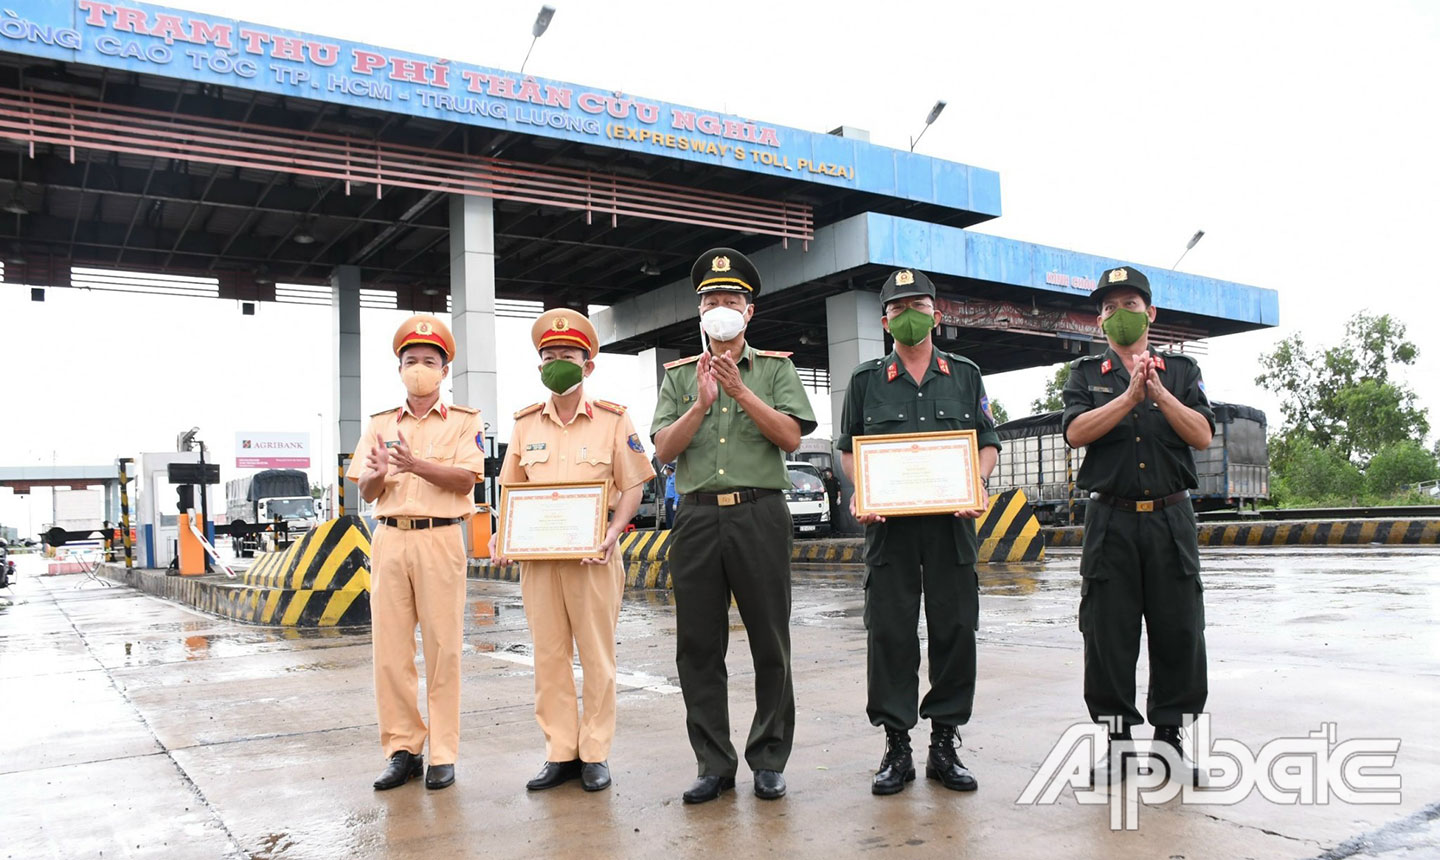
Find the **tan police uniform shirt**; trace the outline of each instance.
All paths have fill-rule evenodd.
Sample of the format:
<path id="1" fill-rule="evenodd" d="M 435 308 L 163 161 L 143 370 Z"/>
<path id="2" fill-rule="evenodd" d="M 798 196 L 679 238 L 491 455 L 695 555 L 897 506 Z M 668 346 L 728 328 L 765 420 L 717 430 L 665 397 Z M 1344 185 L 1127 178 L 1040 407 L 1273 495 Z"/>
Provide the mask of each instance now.
<path id="1" fill-rule="evenodd" d="M 483 424 L 478 410 L 458 405 L 446 405 L 439 400 L 424 416 L 416 417 L 406 405 L 373 415 L 356 448 L 346 476 L 356 482 L 364 472 L 369 452 L 377 443 L 377 435 L 392 447 L 402 432 L 415 457 L 442 465 L 470 470 L 480 479 L 484 473 Z M 392 464 L 375 507 L 376 517 L 423 517 L 452 518 L 469 516 L 475 511 L 470 492 L 458 493 L 440 488 L 412 473 L 398 473 Z"/>
<path id="2" fill-rule="evenodd" d="M 604 400 L 583 399 L 569 425 L 560 423 L 553 398 L 519 411 L 499 479 L 502 485 L 530 482 L 563 482 L 610 481 L 609 504 L 612 510 L 617 507 L 621 493 L 654 477 L 655 472 L 624 407 Z"/>

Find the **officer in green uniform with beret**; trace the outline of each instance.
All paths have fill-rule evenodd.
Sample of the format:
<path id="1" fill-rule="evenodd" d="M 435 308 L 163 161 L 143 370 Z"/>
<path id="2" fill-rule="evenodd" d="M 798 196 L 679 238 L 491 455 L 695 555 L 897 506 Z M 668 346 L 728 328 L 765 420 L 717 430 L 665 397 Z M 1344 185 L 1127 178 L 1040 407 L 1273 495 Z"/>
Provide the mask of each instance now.
<path id="1" fill-rule="evenodd" d="M 782 493 L 791 486 L 784 459 L 816 425 L 812 409 L 788 353 L 757 350 L 745 340 L 745 330 L 753 316 L 762 280 L 751 261 L 734 249 L 716 248 L 701 254 L 691 271 L 699 302 L 703 353 L 667 364 L 651 428 L 658 462 L 677 460 L 676 484 L 681 500 L 673 527 L 669 555 L 677 622 L 677 668 L 687 712 L 687 730 L 698 761 L 698 779 L 682 796 L 686 803 L 703 803 L 734 787 L 738 760 L 729 736 L 726 656 L 731 594 L 745 624 L 755 671 L 756 709 L 745 751 L 757 797 L 775 800 L 787 791 L 783 774 L 793 741 L 795 710 L 790 655 L 792 521 Z"/>
<path id="2" fill-rule="evenodd" d="M 1069 446 L 1087 448 L 1076 484 L 1091 493 L 1086 507 L 1081 568 L 1082 586 L 1078 623 L 1084 638 L 1084 696 L 1091 719 L 1108 725 L 1111 742 L 1130 738 L 1131 726 L 1144 721 L 1135 706 L 1135 677 L 1142 617 L 1147 631 L 1150 667 L 1146 715 L 1158 739 L 1180 751 L 1180 729 L 1186 716 L 1202 712 L 1207 696 L 1203 595 L 1199 566 L 1196 518 L 1188 491 L 1198 486 L 1192 451 L 1209 447 L 1215 423 L 1197 363 L 1187 355 L 1156 352 L 1148 343 L 1148 330 L 1156 315 L 1147 277 L 1131 266 L 1104 271 L 1093 295 L 1109 348 L 1104 354 L 1075 360 L 1063 396 L 1062 428 Z M 1092 771 L 1097 784 L 1108 781 L 1120 763 L 1108 754 Z"/>
<path id="3" fill-rule="evenodd" d="M 921 716 L 930 719 L 932 731 L 926 774 L 954 791 L 972 791 L 978 784 L 959 758 L 957 728 L 971 717 L 975 689 L 978 601 L 976 519 L 984 513 L 984 507 L 945 515 L 890 517 L 856 516 L 865 526 L 865 623 L 867 630 L 867 716 L 886 731 L 886 752 L 872 782 L 873 794 L 898 794 L 915 776 L 909 733 Z M 883 359 L 864 362 L 854 370 L 846 393 L 837 445 L 845 472 L 854 480 L 853 444 L 856 436 L 974 429 L 978 434 L 980 474 L 986 482 L 997 461 L 1000 444 L 978 366 L 966 358 L 939 350 L 933 344 L 932 329 L 940 320 L 933 283 L 924 273 L 908 269 L 892 272 L 881 289 L 882 325 L 895 341 L 894 351 Z M 923 593 L 929 642 L 930 689 L 917 709 L 920 651 L 917 627 Z"/>

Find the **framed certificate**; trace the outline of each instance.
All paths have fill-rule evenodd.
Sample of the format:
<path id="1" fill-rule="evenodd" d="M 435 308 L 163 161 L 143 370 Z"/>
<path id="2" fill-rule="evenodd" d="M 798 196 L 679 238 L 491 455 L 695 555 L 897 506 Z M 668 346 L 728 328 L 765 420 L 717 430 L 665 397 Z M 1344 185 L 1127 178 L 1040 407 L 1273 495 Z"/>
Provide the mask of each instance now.
<path id="1" fill-rule="evenodd" d="M 503 557 L 521 560 L 577 559 L 597 556 L 605 535 L 608 507 L 608 482 L 583 483 L 531 483 L 503 486 L 500 500 L 498 553 Z"/>
<path id="2" fill-rule="evenodd" d="M 981 507 L 985 494 L 979 471 L 977 432 L 973 430 L 865 436 L 853 436 L 853 458 L 856 470 L 854 497 L 857 513 L 893 516 L 940 514 Z"/>

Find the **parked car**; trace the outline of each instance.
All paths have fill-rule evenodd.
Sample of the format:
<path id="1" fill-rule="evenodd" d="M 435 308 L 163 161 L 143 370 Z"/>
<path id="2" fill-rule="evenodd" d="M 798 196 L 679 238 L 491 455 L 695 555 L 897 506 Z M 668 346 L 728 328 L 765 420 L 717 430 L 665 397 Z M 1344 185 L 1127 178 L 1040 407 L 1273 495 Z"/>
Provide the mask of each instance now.
<path id="1" fill-rule="evenodd" d="M 830 536 L 832 527 L 829 507 L 820 470 L 810 463 L 798 461 L 788 461 L 786 465 L 792 487 L 784 494 L 791 515 L 796 536 L 810 538 Z"/>

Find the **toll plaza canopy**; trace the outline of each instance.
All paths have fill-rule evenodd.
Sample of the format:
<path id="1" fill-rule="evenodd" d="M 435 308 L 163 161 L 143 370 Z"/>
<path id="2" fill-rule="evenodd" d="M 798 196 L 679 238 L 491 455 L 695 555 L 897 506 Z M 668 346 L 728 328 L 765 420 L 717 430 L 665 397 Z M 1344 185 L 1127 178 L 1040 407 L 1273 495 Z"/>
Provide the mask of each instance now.
<path id="1" fill-rule="evenodd" d="M 595 318 L 606 350 L 648 354 L 656 364 L 699 346 L 689 265 L 706 247 L 731 246 L 753 255 L 767 284 L 750 338 L 768 348 L 792 350 L 801 368 L 847 371 L 884 350 L 876 292 L 888 269 L 907 265 L 933 274 L 943 301 L 942 345 L 969 354 L 988 372 L 1046 364 L 1092 350 L 1102 341 L 1088 296 L 1101 269 L 1126 262 L 977 234 L 965 229 L 1001 215 L 999 175 L 989 170 L 871 144 L 863 131 L 816 133 L 627 94 L 137 2 L 14 0 L 0 12 L 0 181 L 10 186 L 0 219 L 0 254 L 8 283 L 210 296 L 248 302 L 321 303 L 335 309 L 339 450 L 349 450 L 360 432 L 357 349 L 360 305 L 450 313 L 461 351 L 454 373 L 457 399 L 495 414 L 494 318 L 510 308 L 604 305 Z M 1143 267 L 1163 310 L 1155 337 L 1176 344 L 1279 323 L 1275 291 Z"/>

